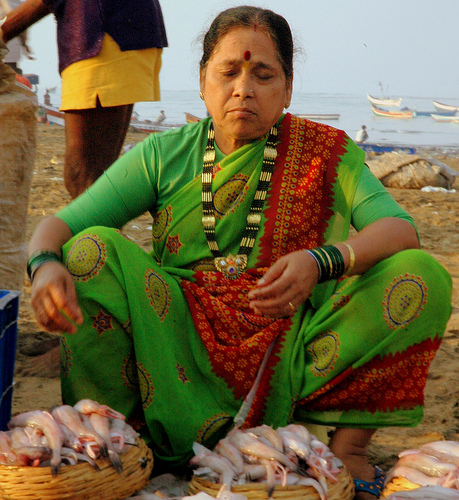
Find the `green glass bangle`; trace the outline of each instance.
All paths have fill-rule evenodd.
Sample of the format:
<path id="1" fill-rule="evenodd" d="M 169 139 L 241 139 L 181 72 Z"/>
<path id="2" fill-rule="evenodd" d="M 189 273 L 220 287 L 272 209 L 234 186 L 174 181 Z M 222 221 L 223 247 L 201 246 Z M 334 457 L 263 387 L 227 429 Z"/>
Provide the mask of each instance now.
<path id="1" fill-rule="evenodd" d="M 317 265 L 319 273 L 318 279 L 318 283 L 322 282 L 321 281 L 322 275 L 322 269 L 323 267 L 320 262 L 318 258 L 315 253 L 311 250 L 307 249 L 308 250 L 304 250 L 311 255 L 315 261 Z"/>
<path id="2" fill-rule="evenodd" d="M 343 275 L 345 267 L 344 264 L 344 259 L 342 254 L 338 248 L 334 246 L 329 246 L 325 248 L 330 254 L 332 259 L 333 265 L 333 270 L 331 274 L 331 279 L 338 279 Z"/>
<path id="3" fill-rule="evenodd" d="M 61 258 L 56 252 L 48 250 L 38 250 L 31 255 L 27 262 L 27 273 L 29 277 L 31 283 L 33 283 L 34 276 L 37 270 L 43 265 L 48 262 L 57 262 L 61 263 Z"/>
<path id="4" fill-rule="evenodd" d="M 326 281 L 339 278 L 343 275 L 345 267 L 343 255 L 338 248 L 332 245 L 326 245 L 326 246 L 314 248 L 306 251 L 316 260 L 319 271 L 318 283 L 322 283 Z"/>

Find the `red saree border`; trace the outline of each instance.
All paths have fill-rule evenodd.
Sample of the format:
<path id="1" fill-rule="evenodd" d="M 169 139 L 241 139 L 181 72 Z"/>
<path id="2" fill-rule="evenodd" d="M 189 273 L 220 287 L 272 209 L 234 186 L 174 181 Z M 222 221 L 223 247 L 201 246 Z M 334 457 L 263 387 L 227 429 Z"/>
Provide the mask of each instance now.
<path id="1" fill-rule="evenodd" d="M 434 339 L 428 339 L 401 352 L 376 357 L 367 363 L 355 369 L 351 367 L 306 398 L 296 403 L 296 407 L 300 407 L 305 411 L 346 411 L 350 410 L 367 411 L 373 414 L 377 412 L 390 412 L 398 409 L 407 410 L 413 409 L 424 404 L 424 389 L 430 365 L 436 354 L 442 339 L 437 335 Z"/>
<path id="2" fill-rule="evenodd" d="M 278 139 L 276 163 L 264 212 L 266 222 L 259 246 L 260 253 L 257 266 L 270 266 L 285 254 L 301 249 L 317 247 L 325 243 L 325 233 L 333 213 L 332 208 L 334 200 L 333 189 L 341 156 L 347 152 L 347 136 L 344 132 L 325 125 L 302 119 L 287 113 L 282 122 Z"/>

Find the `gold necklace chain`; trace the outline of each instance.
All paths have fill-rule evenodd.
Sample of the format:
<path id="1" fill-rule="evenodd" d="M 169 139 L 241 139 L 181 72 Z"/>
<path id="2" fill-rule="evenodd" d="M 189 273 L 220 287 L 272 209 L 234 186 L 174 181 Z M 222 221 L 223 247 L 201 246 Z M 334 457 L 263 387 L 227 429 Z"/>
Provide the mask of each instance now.
<path id="1" fill-rule="evenodd" d="M 275 124 L 271 129 L 265 147 L 262 168 L 257 188 L 247 219 L 246 226 L 237 256 L 230 254 L 226 257 L 221 254 L 216 239 L 215 229 L 216 219 L 213 208 L 212 185 L 213 168 L 216 155 L 215 148 L 215 133 L 212 121 L 208 133 L 208 139 L 203 160 L 202 187 L 202 204 L 203 212 L 202 223 L 209 247 L 214 257 L 214 264 L 218 271 L 222 272 L 228 279 L 237 279 L 247 266 L 248 257 L 254 246 L 261 220 L 261 215 L 274 168 L 277 155 L 277 138 L 278 130 Z"/>

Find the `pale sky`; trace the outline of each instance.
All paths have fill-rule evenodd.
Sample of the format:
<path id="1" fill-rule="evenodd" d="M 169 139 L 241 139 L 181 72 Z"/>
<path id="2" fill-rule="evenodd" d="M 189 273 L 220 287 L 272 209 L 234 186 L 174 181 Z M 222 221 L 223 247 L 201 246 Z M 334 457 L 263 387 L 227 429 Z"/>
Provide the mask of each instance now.
<path id="1" fill-rule="evenodd" d="M 457 40 L 459 16 L 459 0 L 265 0 L 251 4 L 273 10 L 287 18 L 298 46 L 304 52 L 296 57 L 294 81 L 294 92 L 313 92 L 381 95 L 380 81 L 386 94 L 393 97 L 404 96 L 459 99 L 459 44 Z M 163 51 L 163 66 L 160 74 L 161 90 L 198 90 L 198 65 L 200 57 L 200 46 L 195 43 L 198 35 L 205 31 L 216 14 L 226 8 L 251 2 L 228 0 L 160 0 L 163 12 L 169 44 Z M 20 64 L 25 73 L 39 74 L 41 85 L 54 86 L 60 82 L 57 66 L 56 29 L 54 18 L 50 15 L 29 30 L 30 44 L 36 56 L 36 61 L 23 60 Z"/>

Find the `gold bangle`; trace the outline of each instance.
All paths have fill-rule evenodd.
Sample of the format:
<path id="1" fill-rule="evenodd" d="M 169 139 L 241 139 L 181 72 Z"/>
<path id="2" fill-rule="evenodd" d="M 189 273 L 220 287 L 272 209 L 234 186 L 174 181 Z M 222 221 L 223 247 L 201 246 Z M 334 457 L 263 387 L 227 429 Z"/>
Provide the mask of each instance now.
<path id="1" fill-rule="evenodd" d="M 350 254 L 350 258 L 349 265 L 347 269 L 345 274 L 347 275 L 353 270 L 355 263 L 355 254 L 353 249 L 351 245 L 347 243 L 343 242 L 343 246 L 344 244 L 348 249 Z"/>

